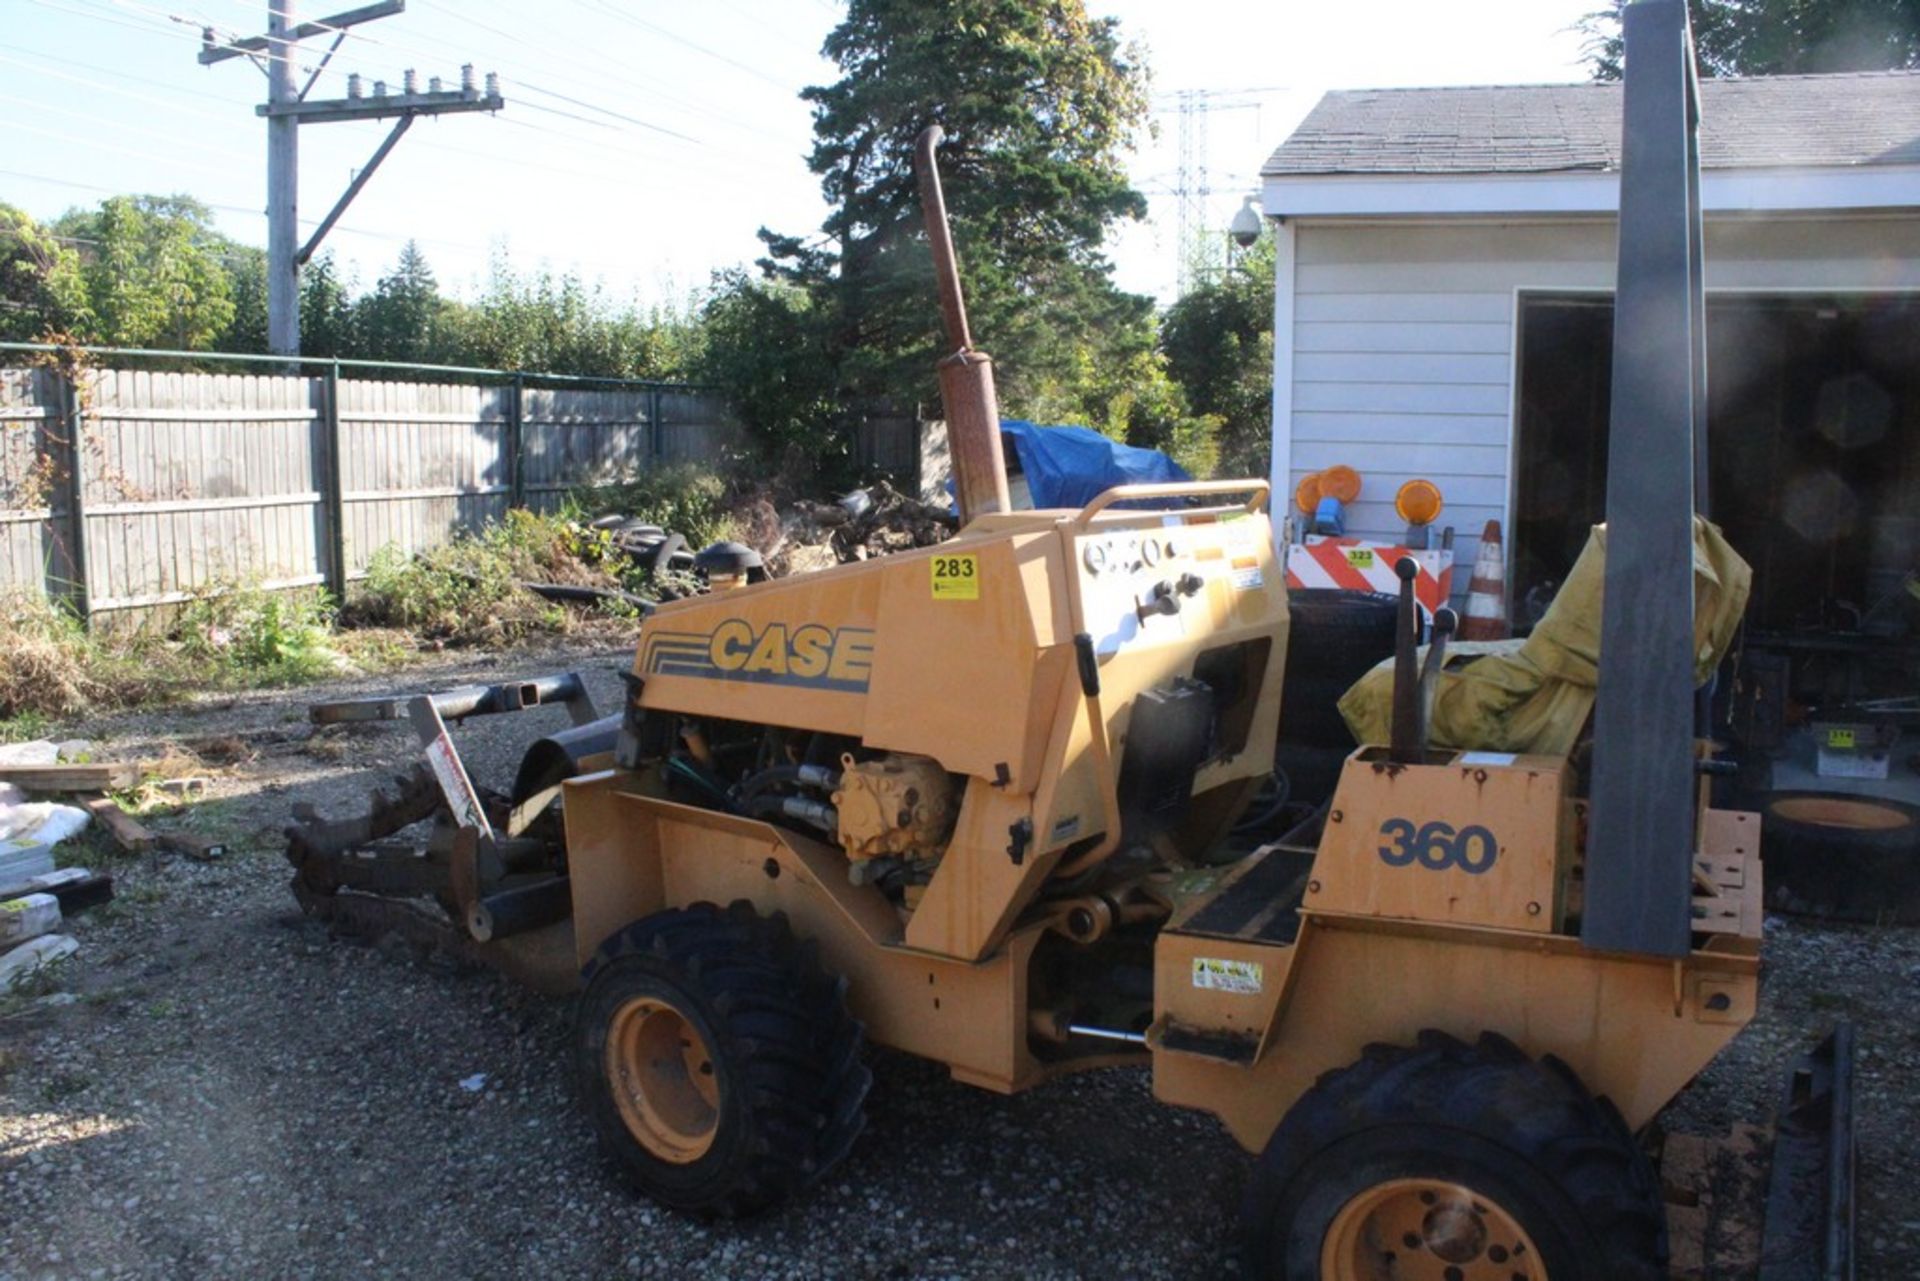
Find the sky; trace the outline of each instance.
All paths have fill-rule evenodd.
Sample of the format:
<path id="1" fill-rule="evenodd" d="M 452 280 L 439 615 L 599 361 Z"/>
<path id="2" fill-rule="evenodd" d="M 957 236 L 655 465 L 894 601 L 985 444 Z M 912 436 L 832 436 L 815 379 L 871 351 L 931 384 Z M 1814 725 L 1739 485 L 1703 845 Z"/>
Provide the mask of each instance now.
<path id="1" fill-rule="evenodd" d="M 356 27 L 318 79 L 312 99 L 345 97 L 348 71 L 398 87 L 407 68 L 457 84 L 463 62 L 500 75 L 505 110 L 418 120 L 327 239 L 341 269 L 364 289 L 390 267 L 406 238 L 417 238 L 445 291 L 471 297 L 483 284 L 491 255 L 504 248 L 517 268 L 571 271 L 640 306 L 683 307 L 715 270 L 751 263 L 760 250 L 756 229 L 812 234 L 826 210 L 806 164 L 812 117 L 798 90 L 836 77 L 817 50 L 843 10 L 832 0 L 407 0 L 405 13 Z M 1584 80 L 1574 23 L 1597 0 L 1088 0 L 1090 12 L 1116 17 L 1151 69 L 1155 120 L 1128 162 L 1151 216 L 1116 236 L 1110 249 L 1122 287 L 1170 300 L 1180 272 L 1181 101 L 1209 107 L 1186 114 L 1194 170 L 1209 193 L 1194 224 L 1224 229 L 1267 157 L 1326 89 Z M 251 109 L 265 98 L 265 76 L 244 59 L 202 67 L 195 59 L 204 25 L 234 37 L 265 30 L 265 0 L 0 0 L 0 199 L 43 219 L 117 193 L 189 194 L 214 207 L 220 229 L 240 242 L 264 244 L 265 125 Z M 300 128 L 301 219 L 315 224 L 386 134 L 388 124 L 356 121 Z M 296 17 L 321 20 L 359 0 L 301 1 Z M 317 66 L 330 41 L 317 37 L 300 46 L 300 67 Z"/>

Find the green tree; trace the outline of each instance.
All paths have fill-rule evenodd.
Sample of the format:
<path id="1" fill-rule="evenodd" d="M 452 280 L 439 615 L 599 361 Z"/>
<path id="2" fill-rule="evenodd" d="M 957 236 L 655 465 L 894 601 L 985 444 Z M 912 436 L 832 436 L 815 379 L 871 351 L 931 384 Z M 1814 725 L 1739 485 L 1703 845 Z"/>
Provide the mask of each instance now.
<path id="1" fill-rule="evenodd" d="M 1270 459 L 1275 243 L 1265 234 L 1226 271 L 1212 275 L 1169 307 L 1160 324 L 1160 344 L 1171 377 L 1183 390 L 1193 411 L 1219 419 L 1219 468 L 1224 475 L 1267 475 Z"/>
<path id="2" fill-rule="evenodd" d="M 346 281 L 341 278 L 332 255 L 329 251 L 310 261 L 300 273 L 301 348 L 304 355 L 323 357 L 344 357 L 353 353 L 355 340 L 355 304 Z"/>
<path id="3" fill-rule="evenodd" d="M 267 265 L 265 251 L 256 247 L 230 243 L 223 258 L 229 277 L 234 311 L 226 331 L 216 344 L 217 349 L 226 352 L 265 354 L 268 349 Z"/>
<path id="4" fill-rule="evenodd" d="M 355 309 L 355 355 L 371 359 L 438 364 L 445 355 L 447 302 L 441 298 L 431 269 L 416 242 L 409 240 L 403 247 L 393 271 L 379 279 L 372 293 L 360 301 Z"/>
<path id="5" fill-rule="evenodd" d="M 690 366 L 694 379 L 724 389 L 737 411 L 785 472 L 790 468 L 798 480 L 820 474 L 838 478 L 850 456 L 851 438 L 840 429 L 845 421 L 838 382 L 826 349 L 830 327 L 820 323 L 809 291 L 782 281 L 755 280 L 740 270 L 717 275 L 710 298 L 701 312 L 699 349 Z"/>
<path id="6" fill-rule="evenodd" d="M 1739 76 L 1909 69 L 1920 67 L 1920 0 L 1688 0 L 1700 71 L 1707 76 Z M 1585 55 L 1596 80 L 1617 80 L 1621 76 L 1623 52 L 1619 13 L 1628 0 L 1611 0 L 1607 7 L 1587 15 L 1578 25 L 1587 38 Z"/>
<path id="7" fill-rule="evenodd" d="M 487 289 L 478 302 L 460 313 L 458 347 L 462 360 L 491 367 L 606 376 L 662 378 L 675 374 L 679 354 L 669 330 L 632 307 L 616 305 L 599 285 L 589 285 L 573 274 L 557 277 L 545 270 L 529 277 L 517 273 L 504 255 L 495 255 Z"/>
<path id="8" fill-rule="evenodd" d="M 1146 202 L 1126 181 L 1124 157 L 1146 118 L 1146 75 L 1136 56 L 1122 46 L 1116 20 L 1090 18 L 1080 0 L 850 0 L 846 19 L 829 36 L 824 50 L 843 73 L 835 83 L 802 91 L 814 108 L 814 145 L 808 161 L 831 208 L 820 238 L 762 234 L 768 248 L 762 269 L 805 294 L 808 306 L 789 314 L 822 331 L 809 348 L 827 367 L 843 408 L 880 398 L 900 404 L 933 402 L 934 366 L 944 347 L 912 158 L 917 136 L 935 122 L 948 133 L 940 163 L 976 340 L 996 356 L 1003 404 L 1011 415 L 1091 423 L 1128 438 L 1181 434 L 1174 426 L 1150 421 L 1149 402 L 1181 419 L 1178 389 L 1156 398 L 1114 391 L 1106 374 L 1136 358 L 1152 372 L 1152 303 L 1115 289 L 1103 246 L 1115 222 L 1144 216 Z M 728 296 L 727 307 L 766 306 L 766 297 Z"/>
<path id="9" fill-rule="evenodd" d="M 116 196 L 103 201 L 98 210 L 69 212 L 56 223 L 56 231 L 82 242 L 82 274 L 93 319 L 87 336 L 106 345 L 171 347 L 184 350 L 208 349 L 226 334 L 234 316 L 231 278 L 221 259 L 231 245 L 213 229 L 211 210 L 188 197 Z"/>
<path id="10" fill-rule="evenodd" d="M 89 327 L 86 292 L 79 255 L 22 211 L 0 203 L 0 341 L 38 341 L 50 335 L 85 332 Z"/>

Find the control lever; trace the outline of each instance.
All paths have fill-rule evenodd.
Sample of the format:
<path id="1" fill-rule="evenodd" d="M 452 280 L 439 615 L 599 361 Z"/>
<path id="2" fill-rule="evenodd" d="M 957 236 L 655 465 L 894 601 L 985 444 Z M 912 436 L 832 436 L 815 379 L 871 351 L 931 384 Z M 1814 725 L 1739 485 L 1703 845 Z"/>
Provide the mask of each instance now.
<path id="1" fill-rule="evenodd" d="M 1423 752 L 1428 745 L 1430 720 L 1436 680 L 1444 665 L 1447 642 L 1457 632 L 1458 620 L 1456 612 L 1449 607 L 1442 607 L 1435 612 L 1431 628 L 1428 653 L 1421 673 L 1419 692 L 1419 744 Z"/>
<path id="2" fill-rule="evenodd" d="M 1419 625 L 1414 589 L 1418 569 L 1411 557 L 1402 557 L 1393 568 L 1399 581 L 1389 757 L 1399 764 L 1419 764 L 1425 761 L 1425 720 L 1417 652 Z"/>
<path id="3" fill-rule="evenodd" d="M 1153 584 L 1146 597 L 1137 604 L 1136 613 L 1142 622 L 1155 615 L 1174 615 L 1180 611 L 1181 603 L 1173 583 L 1165 579 Z"/>

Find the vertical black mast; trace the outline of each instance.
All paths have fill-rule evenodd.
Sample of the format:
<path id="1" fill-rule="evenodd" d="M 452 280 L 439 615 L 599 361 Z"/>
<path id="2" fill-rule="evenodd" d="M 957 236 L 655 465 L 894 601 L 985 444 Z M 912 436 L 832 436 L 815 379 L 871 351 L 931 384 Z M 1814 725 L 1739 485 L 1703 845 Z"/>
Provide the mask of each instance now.
<path id="1" fill-rule="evenodd" d="M 1695 841 L 1692 514 L 1705 503 L 1703 290 L 1697 136 L 1697 90 L 1685 0 L 1637 0 L 1623 11 L 1625 49 L 1622 161 L 1607 492 L 1607 550 L 1583 932 L 1587 947 L 1679 957 L 1689 950 L 1692 859 Z"/>

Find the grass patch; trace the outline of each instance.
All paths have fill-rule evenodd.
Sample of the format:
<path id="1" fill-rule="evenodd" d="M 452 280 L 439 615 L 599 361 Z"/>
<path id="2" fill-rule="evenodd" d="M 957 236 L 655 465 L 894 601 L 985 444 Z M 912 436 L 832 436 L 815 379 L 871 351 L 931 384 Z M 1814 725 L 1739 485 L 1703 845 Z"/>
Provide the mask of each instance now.
<path id="1" fill-rule="evenodd" d="M 8 717 L 0 718 L 0 744 L 34 741 L 46 738 L 52 732 L 53 720 L 42 711 L 28 709 Z"/>

